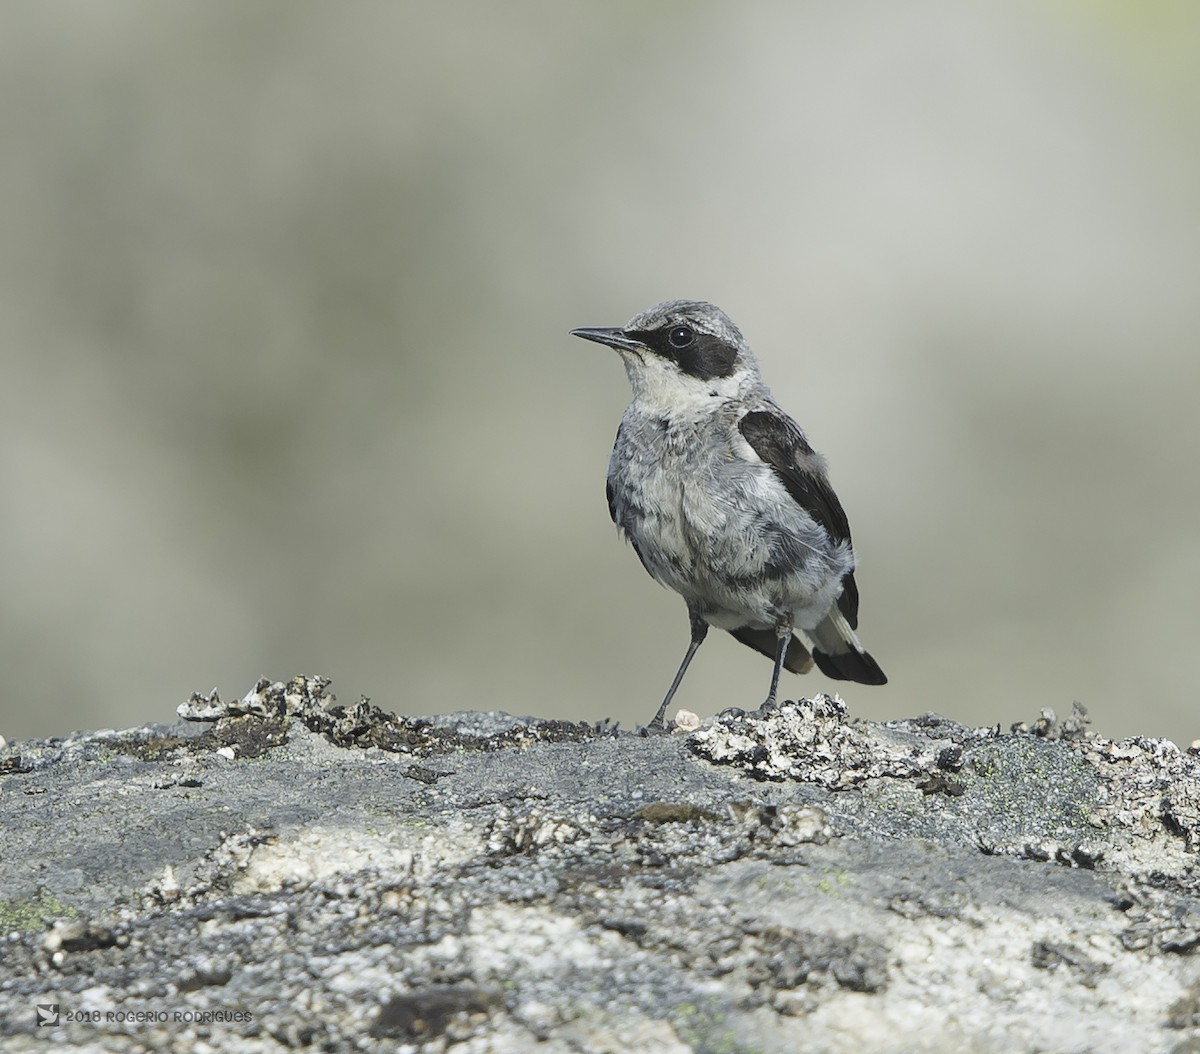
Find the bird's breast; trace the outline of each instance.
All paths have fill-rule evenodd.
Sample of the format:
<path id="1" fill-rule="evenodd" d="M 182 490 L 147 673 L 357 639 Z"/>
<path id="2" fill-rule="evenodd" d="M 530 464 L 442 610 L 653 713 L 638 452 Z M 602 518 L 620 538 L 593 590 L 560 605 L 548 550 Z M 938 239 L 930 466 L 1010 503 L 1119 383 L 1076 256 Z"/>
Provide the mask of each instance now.
<path id="1" fill-rule="evenodd" d="M 853 556 L 832 546 L 825 531 L 793 501 L 771 467 L 755 457 L 747 459 L 728 435 L 713 427 L 689 429 L 650 418 L 632 421 L 625 419 L 609 465 L 609 490 L 612 515 L 652 577 L 733 624 L 756 622 L 769 625 L 781 610 L 796 610 L 815 598 L 835 595 L 843 574 L 852 567 Z"/>

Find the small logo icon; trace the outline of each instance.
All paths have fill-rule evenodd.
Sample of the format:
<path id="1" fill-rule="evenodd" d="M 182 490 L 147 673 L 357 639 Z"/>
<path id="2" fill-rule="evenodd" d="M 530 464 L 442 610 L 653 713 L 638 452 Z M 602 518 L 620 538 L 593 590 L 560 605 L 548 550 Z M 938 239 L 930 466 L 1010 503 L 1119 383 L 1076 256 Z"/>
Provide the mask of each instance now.
<path id="1" fill-rule="evenodd" d="M 57 1026 L 60 1022 L 60 1004 L 37 1004 L 37 1027 Z"/>

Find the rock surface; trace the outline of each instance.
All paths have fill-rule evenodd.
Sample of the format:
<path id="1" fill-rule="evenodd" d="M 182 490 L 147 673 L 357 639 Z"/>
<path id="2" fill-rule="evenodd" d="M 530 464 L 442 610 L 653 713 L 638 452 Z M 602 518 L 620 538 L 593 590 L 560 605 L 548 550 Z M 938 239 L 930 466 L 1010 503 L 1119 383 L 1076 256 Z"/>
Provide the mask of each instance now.
<path id="1" fill-rule="evenodd" d="M 878 725 L 849 719 L 842 701 L 824 696 L 749 714 L 734 711 L 657 736 L 487 712 L 398 719 L 366 703 L 339 707 L 319 677 L 262 683 L 236 704 L 196 695 L 179 710 L 184 723 L 0 746 L 0 1028 L 4 1050 L 205 1051 L 340 1050 L 610 1052 L 1200 1052 L 1200 896 L 1195 868 L 1200 825 L 1200 759 L 1164 740 L 1107 740 L 1088 732 L 1082 712 L 1009 731 L 965 728 L 933 715 Z"/>

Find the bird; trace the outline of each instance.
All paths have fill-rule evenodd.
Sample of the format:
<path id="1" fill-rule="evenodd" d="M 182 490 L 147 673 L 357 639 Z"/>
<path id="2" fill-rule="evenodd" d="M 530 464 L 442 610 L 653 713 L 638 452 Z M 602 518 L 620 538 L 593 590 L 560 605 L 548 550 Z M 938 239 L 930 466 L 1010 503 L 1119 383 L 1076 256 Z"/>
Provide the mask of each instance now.
<path id="1" fill-rule="evenodd" d="M 737 640 L 774 661 L 766 707 L 775 704 L 782 668 L 800 675 L 816 665 L 827 677 L 870 685 L 887 684 L 885 673 L 857 638 L 859 595 L 855 577 L 856 564 L 847 517 L 828 479 L 826 465 L 795 421 L 779 407 L 762 378 L 756 357 L 737 326 L 719 307 L 705 301 L 669 300 L 650 307 L 621 327 L 573 329 L 571 335 L 613 348 L 622 359 L 633 396 L 622 417 L 608 466 L 606 492 L 610 515 L 650 576 L 684 598 L 690 623 L 690 642 L 677 672 L 649 728 L 662 728 L 665 714 L 710 626 L 726 630 Z"/>

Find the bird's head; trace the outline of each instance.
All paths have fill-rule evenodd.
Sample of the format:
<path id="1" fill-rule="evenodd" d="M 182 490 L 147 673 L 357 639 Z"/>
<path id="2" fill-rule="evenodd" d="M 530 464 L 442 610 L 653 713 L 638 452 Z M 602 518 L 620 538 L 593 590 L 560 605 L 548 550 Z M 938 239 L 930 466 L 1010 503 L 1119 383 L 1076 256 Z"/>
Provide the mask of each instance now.
<path id="1" fill-rule="evenodd" d="M 658 304 L 632 318 L 623 328 L 575 328 L 573 335 L 612 347 L 622 356 L 635 399 L 648 406 L 667 410 L 700 407 L 715 400 L 728 399 L 761 382 L 756 360 L 737 327 L 716 305 L 701 301 L 674 300 Z"/>

